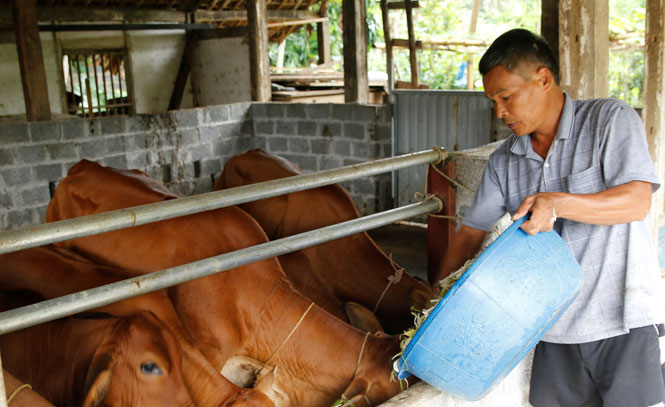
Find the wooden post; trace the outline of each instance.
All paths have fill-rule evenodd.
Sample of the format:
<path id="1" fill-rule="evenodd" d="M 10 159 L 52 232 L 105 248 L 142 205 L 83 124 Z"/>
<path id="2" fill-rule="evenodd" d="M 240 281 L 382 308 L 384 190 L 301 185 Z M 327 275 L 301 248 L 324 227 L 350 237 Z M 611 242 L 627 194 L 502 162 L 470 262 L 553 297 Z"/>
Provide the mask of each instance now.
<path id="1" fill-rule="evenodd" d="M 270 61 L 269 63 L 268 32 L 266 6 L 266 0 L 247 0 L 246 4 L 247 8 L 248 28 L 250 59 L 251 92 L 253 101 L 266 102 L 271 101 Z"/>
<path id="2" fill-rule="evenodd" d="M 561 79 L 562 88 L 574 99 L 584 99 L 602 97 L 607 97 L 609 85 L 608 80 L 609 50 L 609 6 L 607 0 L 582 0 L 571 2 L 559 2 L 559 47 Z"/>
<path id="3" fill-rule="evenodd" d="M 380 5 L 382 13 L 382 17 L 384 37 L 385 44 L 386 58 L 386 73 L 388 74 L 390 83 L 389 84 L 389 88 L 391 89 L 394 82 L 391 72 L 393 60 L 392 47 L 392 40 L 390 32 L 390 26 L 389 9 L 387 4 L 387 0 L 381 0 Z"/>
<path id="4" fill-rule="evenodd" d="M 474 55 L 470 53 L 467 56 L 467 89 L 470 90 L 474 89 L 474 71 L 475 73 L 474 64 Z M 474 0 L 473 2 L 469 33 L 471 38 L 475 35 L 480 4 L 480 0 Z"/>
<path id="5" fill-rule="evenodd" d="M 665 12 L 665 0 L 647 0 L 646 18 L 645 65 L 643 104 L 643 118 L 651 156 L 656 166 L 657 173 L 662 177 L 665 173 L 665 41 L 665 25 L 663 21 L 663 16 Z M 652 235 L 658 248 L 658 233 L 659 221 L 664 210 L 664 194 L 662 186 L 653 196 L 651 209 Z"/>
<path id="6" fill-rule="evenodd" d="M 342 4 L 344 59 L 344 77 L 345 103 L 355 103 L 366 104 L 369 100 L 369 95 L 367 67 L 366 20 L 365 22 L 366 11 L 365 0 L 343 0 Z"/>
<path id="7" fill-rule="evenodd" d="M 36 7 L 36 0 L 12 0 L 16 41 L 26 110 L 27 121 L 46 121 L 51 120 L 51 115 L 46 77 L 41 44 L 38 27 Z"/>
<path id="8" fill-rule="evenodd" d="M 453 238 L 456 230 L 456 219 L 441 218 L 434 216 L 428 216 L 427 221 L 427 229 L 428 243 L 427 248 L 428 274 L 428 281 L 432 286 L 436 283 L 435 279 L 442 264 L 449 245 Z M 455 191 L 450 182 L 433 170 L 429 170 L 427 176 L 428 194 L 436 194 L 444 202 L 444 209 L 438 215 L 443 215 L 452 217 L 456 216 L 456 196 Z M 454 180 L 457 163 L 453 161 L 446 161 L 443 163 L 437 164 L 437 168 Z"/>
<path id="9" fill-rule="evenodd" d="M 179 109 L 182 101 L 182 99 L 191 68 L 196 44 L 196 33 L 193 31 L 187 31 L 184 50 L 170 100 L 168 110 L 174 110 Z"/>
<path id="10" fill-rule="evenodd" d="M 330 63 L 332 61 L 331 56 L 330 31 L 329 22 L 327 19 L 326 21 L 318 22 L 317 25 L 318 59 L 319 57 L 318 64 L 321 65 Z M 322 0 L 319 13 L 321 17 L 327 17 L 327 0 Z"/>
<path id="11" fill-rule="evenodd" d="M 559 57 L 559 0 L 542 0 L 541 5 L 541 35 L 547 40 L 555 54 L 558 61 Z"/>
<path id="12" fill-rule="evenodd" d="M 412 12 L 412 8 L 411 0 L 405 0 L 405 8 L 406 14 L 408 35 L 409 49 L 410 64 L 411 74 L 411 85 L 413 89 L 419 89 L 418 67 L 417 58 L 416 42 L 413 24 Z"/>

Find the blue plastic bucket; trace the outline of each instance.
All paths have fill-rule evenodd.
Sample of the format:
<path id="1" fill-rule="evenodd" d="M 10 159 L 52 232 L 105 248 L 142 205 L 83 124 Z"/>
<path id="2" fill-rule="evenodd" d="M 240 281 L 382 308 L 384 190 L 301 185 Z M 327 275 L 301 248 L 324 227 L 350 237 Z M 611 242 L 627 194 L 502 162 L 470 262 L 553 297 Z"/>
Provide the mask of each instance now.
<path id="1" fill-rule="evenodd" d="M 534 346 L 570 304 L 581 289 L 583 280 L 580 268 L 568 246 L 556 232 L 541 232 L 532 237 L 518 227 L 527 219 L 522 218 L 511 225 L 482 253 L 431 312 L 408 345 L 398 363 L 400 380 L 413 375 L 444 392 L 471 402 L 483 397 L 507 375 Z"/>

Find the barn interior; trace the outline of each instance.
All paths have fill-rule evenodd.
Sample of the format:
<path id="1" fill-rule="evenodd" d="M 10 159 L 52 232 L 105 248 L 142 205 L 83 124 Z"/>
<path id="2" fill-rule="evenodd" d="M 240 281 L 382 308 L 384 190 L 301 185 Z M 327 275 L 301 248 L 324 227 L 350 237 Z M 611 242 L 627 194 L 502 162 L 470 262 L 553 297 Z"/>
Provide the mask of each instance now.
<path id="1" fill-rule="evenodd" d="M 210 193 L 229 159 L 252 149 L 262 149 L 291 161 L 307 174 L 443 147 L 449 153 L 445 161 L 457 183 L 448 185 L 444 200 L 447 216 L 464 216 L 488 156 L 509 133 L 493 119 L 492 108 L 481 90 L 427 90 L 415 68 L 408 79 L 397 80 L 391 70 L 379 76 L 368 73 L 367 52 L 366 0 L 342 0 L 344 61 L 332 61 L 328 0 L 10 0 L 0 5 L 0 227 L 10 242 L 12 233 L 44 224 L 47 210 L 56 190 L 72 166 L 85 159 L 118 169 L 139 169 L 181 198 Z M 559 52 L 562 88 L 574 99 L 605 97 L 608 93 L 608 0 L 575 1 L 541 0 L 541 33 Z M 665 0 L 646 0 L 645 47 L 643 107 L 640 112 L 645 125 L 651 155 L 661 177 L 665 176 L 665 97 L 662 91 L 665 80 Z M 418 193 L 426 192 L 426 168 L 422 166 L 342 181 L 361 217 L 418 202 Z M 386 254 L 411 274 L 426 281 L 429 267 L 441 259 L 430 259 L 431 230 L 426 214 L 367 231 Z M 492 394 L 478 403 L 465 403 L 420 383 L 380 405 L 387 406 L 526 406 L 529 370 L 527 357 Z M 318 59 L 315 66 L 294 70 L 270 65 L 269 49 L 305 25 L 317 31 Z M 392 49 L 408 48 L 410 61 L 417 65 L 417 51 L 425 47 L 410 23 L 418 1 L 379 1 L 385 17 L 392 10 L 404 10 L 409 27 L 406 39 L 391 38 L 390 19 L 383 20 L 387 66 L 392 66 Z M 662 188 L 652 197 L 652 231 L 665 270 L 665 196 Z M 436 230 L 449 237 L 458 224 L 448 219 Z M 444 252 L 447 240 L 436 242 L 435 251 Z M 344 65 L 342 71 L 332 70 L 335 63 Z"/>

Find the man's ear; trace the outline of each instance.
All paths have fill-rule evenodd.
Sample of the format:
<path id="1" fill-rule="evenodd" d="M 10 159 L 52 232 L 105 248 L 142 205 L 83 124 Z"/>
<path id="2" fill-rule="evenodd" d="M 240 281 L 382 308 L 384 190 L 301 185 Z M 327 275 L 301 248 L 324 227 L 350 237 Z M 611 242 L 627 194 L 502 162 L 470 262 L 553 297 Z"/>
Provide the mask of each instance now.
<path id="1" fill-rule="evenodd" d="M 554 83 L 554 79 L 552 74 L 550 70 L 544 66 L 537 69 L 535 73 L 538 83 L 542 86 L 545 91 L 549 91 L 552 87 Z"/>

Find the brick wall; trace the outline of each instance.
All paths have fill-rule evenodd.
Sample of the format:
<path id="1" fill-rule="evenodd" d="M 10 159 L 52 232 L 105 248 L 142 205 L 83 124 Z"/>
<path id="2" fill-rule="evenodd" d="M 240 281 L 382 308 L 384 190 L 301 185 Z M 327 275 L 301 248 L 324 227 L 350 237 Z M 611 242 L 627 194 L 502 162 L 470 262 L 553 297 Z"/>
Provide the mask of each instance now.
<path id="1" fill-rule="evenodd" d="M 118 168 L 136 168 L 163 182 L 173 192 L 183 196 L 211 191 L 213 183 L 228 158 L 253 148 L 262 148 L 292 160 L 306 172 L 337 167 L 390 156 L 390 120 L 388 107 L 351 105 L 262 104 L 240 103 L 185 110 L 154 115 L 121 116 L 90 119 L 79 118 L 46 122 L 0 124 L 0 228 L 13 228 L 43 222 L 44 214 L 53 190 L 72 165 L 84 158 Z M 390 174 L 383 174 L 371 178 L 351 181 L 344 184 L 363 215 L 390 207 Z"/>

